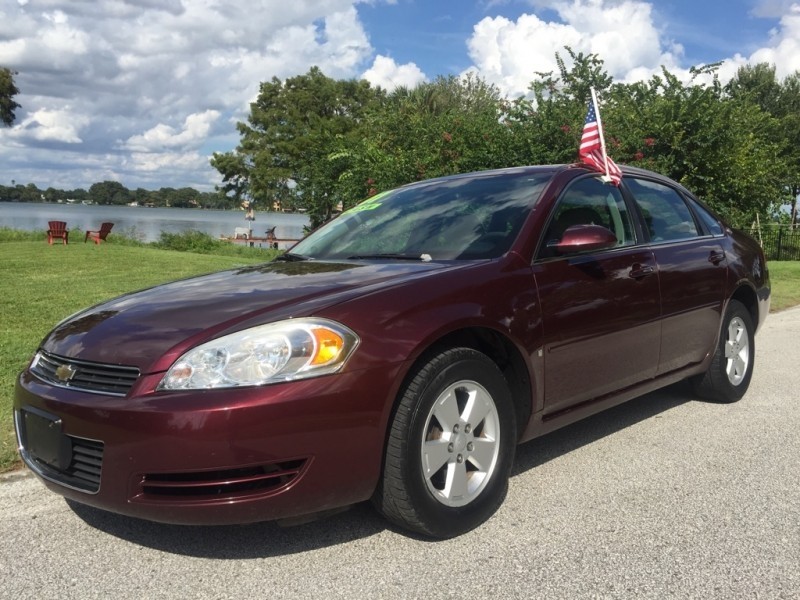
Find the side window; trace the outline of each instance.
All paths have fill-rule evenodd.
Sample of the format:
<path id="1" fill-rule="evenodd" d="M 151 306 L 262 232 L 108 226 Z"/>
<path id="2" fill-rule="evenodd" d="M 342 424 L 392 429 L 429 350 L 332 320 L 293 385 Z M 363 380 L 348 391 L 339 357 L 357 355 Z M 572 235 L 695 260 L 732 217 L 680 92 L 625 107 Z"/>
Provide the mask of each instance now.
<path id="1" fill-rule="evenodd" d="M 539 258 L 549 258 L 557 255 L 547 244 L 559 241 L 568 227 L 575 225 L 584 225 L 591 224 L 604 226 L 617 236 L 617 246 L 627 246 L 635 243 L 635 236 L 629 212 L 618 188 L 604 183 L 593 177 L 581 179 L 571 185 L 558 200 L 540 247 Z"/>
<path id="2" fill-rule="evenodd" d="M 699 236 L 698 228 L 690 210 L 681 196 L 676 190 L 661 184 L 647 180 L 627 178 L 625 181 L 641 211 L 645 221 L 645 225 L 653 242 L 660 242 L 688 239 Z"/>
<path id="3" fill-rule="evenodd" d="M 707 230 L 710 234 L 715 236 L 724 234 L 722 227 L 715 217 L 703 206 L 696 202 L 689 200 L 694 209 L 695 213 L 700 219 Z"/>

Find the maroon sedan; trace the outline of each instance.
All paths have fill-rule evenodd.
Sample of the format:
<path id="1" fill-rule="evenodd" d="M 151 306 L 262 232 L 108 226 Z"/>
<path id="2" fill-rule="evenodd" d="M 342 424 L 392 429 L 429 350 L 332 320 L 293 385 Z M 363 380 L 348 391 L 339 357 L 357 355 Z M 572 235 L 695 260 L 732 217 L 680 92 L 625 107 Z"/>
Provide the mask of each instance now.
<path id="1" fill-rule="evenodd" d="M 80 312 L 54 327 L 17 381 L 14 414 L 21 456 L 49 488 L 76 501 L 123 514 L 169 523 L 240 523 L 308 515 L 370 499 L 391 522 L 432 537 L 456 536 L 484 522 L 503 501 L 516 445 L 639 395 L 689 377 L 698 395 L 727 403 L 740 399 L 748 387 L 754 367 L 754 334 L 769 312 L 770 286 L 764 257 L 756 242 L 730 228 L 679 185 L 657 174 L 626 167 L 620 187 L 604 183 L 597 174 L 575 165 L 505 169 L 424 181 L 371 197 L 309 236 L 274 262 L 176 282 L 120 297 Z"/>

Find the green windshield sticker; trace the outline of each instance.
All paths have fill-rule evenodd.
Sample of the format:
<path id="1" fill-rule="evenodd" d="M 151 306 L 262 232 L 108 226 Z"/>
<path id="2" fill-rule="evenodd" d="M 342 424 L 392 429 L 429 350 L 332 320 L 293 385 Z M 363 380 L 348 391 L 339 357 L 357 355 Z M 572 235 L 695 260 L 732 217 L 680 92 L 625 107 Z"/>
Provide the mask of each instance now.
<path id="1" fill-rule="evenodd" d="M 359 212 L 368 210 L 372 210 L 378 208 L 381 204 L 380 199 L 387 195 L 389 192 L 388 190 L 377 194 L 363 201 L 359 204 L 352 208 L 347 211 L 349 213 Z"/>

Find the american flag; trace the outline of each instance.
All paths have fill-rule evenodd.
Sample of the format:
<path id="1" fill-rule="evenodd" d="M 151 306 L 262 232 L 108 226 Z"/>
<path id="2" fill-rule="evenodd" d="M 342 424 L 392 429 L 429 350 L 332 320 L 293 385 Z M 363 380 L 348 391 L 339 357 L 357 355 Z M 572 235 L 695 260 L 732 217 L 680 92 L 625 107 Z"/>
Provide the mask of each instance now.
<path id="1" fill-rule="evenodd" d="M 604 145 L 601 138 L 602 132 L 599 124 L 593 99 L 591 99 L 589 105 L 581 140 L 579 150 L 579 154 L 582 161 L 589 166 L 607 175 L 614 185 L 619 185 L 622 175 L 621 171 L 611 158 L 606 155 Z"/>

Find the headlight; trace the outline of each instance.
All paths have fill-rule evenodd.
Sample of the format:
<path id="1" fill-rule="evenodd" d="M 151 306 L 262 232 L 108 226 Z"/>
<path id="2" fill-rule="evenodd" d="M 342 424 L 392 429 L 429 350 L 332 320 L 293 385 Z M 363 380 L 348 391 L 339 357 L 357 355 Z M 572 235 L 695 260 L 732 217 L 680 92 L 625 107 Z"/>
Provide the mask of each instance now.
<path id="1" fill-rule="evenodd" d="M 198 346 L 181 356 L 167 372 L 158 386 L 159 390 L 199 389 L 253 386 L 318 376 L 334 372 L 341 368 L 360 341 L 355 333 L 342 325 L 325 319 L 299 318 L 258 326 L 219 338 Z"/>

